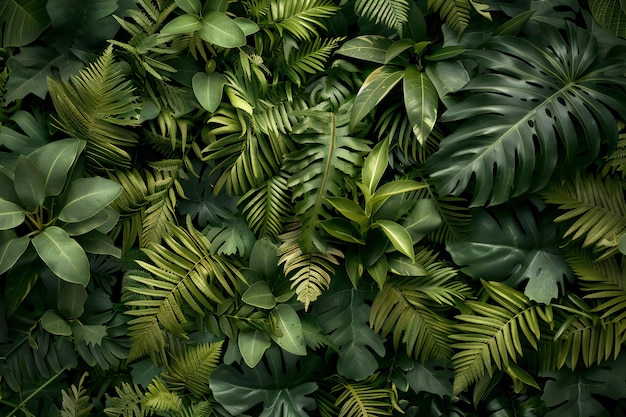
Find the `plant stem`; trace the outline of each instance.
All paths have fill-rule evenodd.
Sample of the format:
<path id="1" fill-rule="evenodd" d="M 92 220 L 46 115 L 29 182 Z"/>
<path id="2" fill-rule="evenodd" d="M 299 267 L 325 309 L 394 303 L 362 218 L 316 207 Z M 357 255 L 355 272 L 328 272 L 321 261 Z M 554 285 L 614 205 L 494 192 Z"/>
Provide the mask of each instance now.
<path id="1" fill-rule="evenodd" d="M 11 412 L 4 417 L 11 417 L 20 409 L 49 385 L 64 372 L 67 370 L 63 368 L 53 376 L 50 378 L 42 385 L 19 404 L 15 406 Z"/>

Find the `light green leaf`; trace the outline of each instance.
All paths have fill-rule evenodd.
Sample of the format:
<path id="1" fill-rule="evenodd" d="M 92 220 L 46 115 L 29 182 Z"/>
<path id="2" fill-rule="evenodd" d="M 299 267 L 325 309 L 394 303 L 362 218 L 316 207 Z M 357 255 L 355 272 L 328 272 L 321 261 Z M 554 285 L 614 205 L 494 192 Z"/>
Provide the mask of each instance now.
<path id="1" fill-rule="evenodd" d="M 267 281 L 263 280 L 254 283 L 246 290 L 242 296 L 242 301 L 254 307 L 265 309 L 273 309 L 276 305 L 276 299 Z"/>
<path id="2" fill-rule="evenodd" d="M 68 138 L 52 142 L 34 151 L 29 157 L 42 174 L 43 174 L 46 192 L 46 196 L 56 196 L 60 194 L 64 187 L 69 173 L 72 167 L 85 146 L 86 142 L 81 140 Z"/>
<path id="3" fill-rule="evenodd" d="M 45 198 L 45 184 L 43 175 L 29 159 L 22 154 L 17 160 L 15 169 L 14 182 L 15 191 L 23 205 L 27 210 L 31 211 L 42 205 Z"/>
<path id="4" fill-rule="evenodd" d="M 199 15 L 202 11 L 202 5 L 200 0 L 175 0 L 176 5 L 184 11 L 189 14 L 194 14 Z M 213 0 L 210 0 L 209 3 L 213 2 Z"/>
<path id="5" fill-rule="evenodd" d="M 388 269 L 388 264 L 387 259 L 385 255 L 383 255 L 371 266 L 367 270 L 372 277 L 378 285 L 379 289 L 382 289 L 386 281 Z"/>
<path id="6" fill-rule="evenodd" d="M 394 180 L 396 181 L 391 181 L 384 184 L 376 190 L 371 200 L 366 203 L 366 211 L 369 213 L 376 213 L 385 202 L 391 197 L 408 192 L 417 190 L 428 187 L 426 185 L 413 180 Z"/>
<path id="7" fill-rule="evenodd" d="M 385 65 L 373 71 L 366 79 L 360 88 L 354 101 L 350 119 L 350 130 L 353 131 L 357 124 L 365 117 L 380 103 L 402 78 L 404 73 L 402 69 L 389 65 Z"/>
<path id="8" fill-rule="evenodd" d="M 288 352 L 297 355 L 306 355 L 306 349 L 302 326 L 300 319 L 296 311 L 290 306 L 286 304 L 280 304 L 273 309 L 271 314 L 276 324 L 277 335 L 271 335 L 272 339 L 283 349 Z"/>
<path id="9" fill-rule="evenodd" d="M 6 230 L 14 228 L 18 226 L 24 222 L 25 218 L 25 214 L 22 208 L 16 204 L 12 202 L 2 199 L 0 199 L 0 230 Z"/>
<path id="10" fill-rule="evenodd" d="M 240 331 L 238 337 L 237 344 L 241 354 L 247 366 L 253 368 L 257 366 L 266 350 L 271 346 L 271 340 L 264 334 L 256 329 L 252 331 Z"/>
<path id="11" fill-rule="evenodd" d="M 101 345 L 103 339 L 107 334 L 107 327 L 103 325 L 85 325 L 78 321 L 74 321 L 71 326 L 73 336 L 76 344 L 83 342 L 87 345 L 96 346 Z"/>
<path id="12" fill-rule="evenodd" d="M 0 4 L 0 29 L 3 29 L 3 33 L 0 33 L 1 47 L 21 47 L 37 39 L 48 26 L 50 21 L 46 8 L 47 0 L 3 0 Z"/>
<path id="13" fill-rule="evenodd" d="M 383 36 L 377 35 L 363 35 L 349 40 L 342 45 L 335 53 L 353 58 L 354 58 L 381 64 L 385 64 L 387 51 L 392 42 L 391 40 Z"/>
<path id="14" fill-rule="evenodd" d="M 84 234 L 97 229 L 100 227 L 105 226 L 109 221 L 114 212 L 116 218 L 119 218 L 119 214 L 112 209 L 109 210 L 102 210 L 95 215 L 87 219 L 80 222 L 70 223 L 63 225 L 63 229 L 71 236 L 75 236 Z"/>
<path id="15" fill-rule="evenodd" d="M 398 250 L 412 260 L 414 259 L 414 250 L 411 237 L 407 230 L 402 226 L 395 222 L 388 220 L 379 220 L 371 225 L 372 228 L 381 228 L 396 250 Z"/>
<path id="16" fill-rule="evenodd" d="M 334 208 L 338 211 L 345 217 L 349 219 L 358 223 L 361 227 L 365 227 L 369 223 L 369 218 L 360 206 L 352 200 L 344 197 L 326 197 L 325 200 Z"/>
<path id="17" fill-rule="evenodd" d="M 62 229 L 56 226 L 51 226 L 46 229 L 32 238 L 32 242 L 40 257 L 52 271 L 56 275 L 60 278 L 68 282 L 80 284 L 84 286 L 88 284 L 90 277 L 90 270 L 88 258 L 81 246 Z"/>
<path id="18" fill-rule="evenodd" d="M 163 27 L 161 31 L 162 33 L 170 35 L 174 35 L 192 33 L 198 31 L 202 28 L 202 24 L 198 16 L 191 14 L 186 14 L 177 17 Z"/>
<path id="19" fill-rule="evenodd" d="M 88 219 L 94 216 L 106 207 L 118 197 L 122 190 L 122 186 L 111 180 L 98 177 L 93 177 L 89 178 L 79 178 L 71 183 L 61 199 L 61 204 L 62 208 L 59 214 L 58 218 L 65 222 L 80 222 Z"/>
<path id="20" fill-rule="evenodd" d="M 237 24 L 244 34 L 246 36 L 252 35 L 260 30 L 259 26 L 253 21 L 249 19 L 241 17 L 236 17 L 233 21 Z"/>
<path id="21" fill-rule="evenodd" d="M 554 279 L 552 274 L 560 272 L 562 278 L 563 258 L 558 255 L 544 251 L 536 251 L 526 269 L 525 277 L 529 280 L 524 290 L 524 294 L 534 301 L 548 305 L 552 299 L 558 298 L 559 290 L 558 285 L 559 279 Z"/>
<path id="22" fill-rule="evenodd" d="M 48 310 L 41 316 L 41 324 L 44 329 L 48 332 L 55 335 L 64 336 L 72 336 L 72 330 L 69 324 L 55 312 L 52 310 Z"/>
<path id="23" fill-rule="evenodd" d="M 209 74 L 198 72 L 192 77 L 192 85 L 195 96 L 204 109 L 210 112 L 214 112 L 218 107 L 222 100 L 223 88 L 226 83 L 225 77 L 221 74 L 216 72 Z"/>
<path id="24" fill-rule="evenodd" d="M 390 256 L 388 259 L 388 265 L 389 271 L 396 275 L 403 276 L 411 277 L 422 276 L 428 276 L 428 272 L 425 267 L 421 264 L 415 261 L 403 256 Z"/>
<path id="25" fill-rule="evenodd" d="M 361 237 L 361 233 L 356 229 L 352 223 L 347 220 L 340 218 L 332 218 L 320 222 L 320 226 L 330 235 L 336 238 L 349 243 L 354 243 L 364 245 L 365 241 Z"/>
<path id="26" fill-rule="evenodd" d="M 372 195 L 378 186 L 379 182 L 388 166 L 389 158 L 388 154 L 389 150 L 389 144 L 387 140 L 383 140 L 378 144 L 375 147 L 364 160 L 362 171 L 362 181 Z"/>
<path id="27" fill-rule="evenodd" d="M 30 240 L 27 236 L 22 236 L 22 237 L 11 239 L 0 246 L 0 275 L 12 268 L 29 246 Z"/>
<path id="28" fill-rule="evenodd" d="M 396 41 L 390 45 L 386 52 L 385 61 L 384 63 L 387 64 L 396 57 L 405 51 L 411 48 L 415 45 L 414 41 L 410 39 L 401 39 Z"/>
<path id="29" fill-rule="evenodd" d="M 246 41 L 245 35 L 237 23 L 224 13 L 217 11 L 210 11 L 203 17 L 202 26 L 198 33 L 201 38 L 206 41 L 225 48 L 232 48 L 245 45 Z"/>
<path id="30" fill-rule="evenodd" d="M 93 229 L 93 231 L 74 237 L 86 253 L 112 256 L 116 258 L 121 258 L 121 249 L 115 246 L 115 245 L 109 236 Z"/>
<path id="31" fill-rule="evenodd" d="M 419 71 L 414 67 L 410 66 L 405 69 L 403 86 L 404 92 L 404 102 L 410 124 L 411 123 L 413 132 L 416 136 L 420 144 L 424 145 L 434 126 L 437 119 L 439 101 L 438 94 L 433 84 L 426 73 Z"/>
<path id="32" fill-rule="evenodd" d="M 230 1 L 231 0 L 209 0 L 211 1 L 206 1 L 204 5 L 203 12 L 205 13 L 209 11 L 219 11 L 225 13 L 226 13 L 228 5 Z"/>

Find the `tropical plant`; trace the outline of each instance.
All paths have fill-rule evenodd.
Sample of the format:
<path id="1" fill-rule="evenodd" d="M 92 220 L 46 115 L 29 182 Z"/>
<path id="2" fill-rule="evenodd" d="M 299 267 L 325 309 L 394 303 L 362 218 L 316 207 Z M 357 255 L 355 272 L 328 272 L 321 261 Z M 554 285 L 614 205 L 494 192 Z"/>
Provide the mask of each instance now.
<path id="1" fill-rule="evenodd" d="M 5 0 L 0 11 L 0 416 L 274 416 L 278 417 L 459 416 L 605 416 L 626 414 L 623 346 L 626 339 L 624 150 L 626 146 L 626 49 L 623 1 L 341 0 Z"/>

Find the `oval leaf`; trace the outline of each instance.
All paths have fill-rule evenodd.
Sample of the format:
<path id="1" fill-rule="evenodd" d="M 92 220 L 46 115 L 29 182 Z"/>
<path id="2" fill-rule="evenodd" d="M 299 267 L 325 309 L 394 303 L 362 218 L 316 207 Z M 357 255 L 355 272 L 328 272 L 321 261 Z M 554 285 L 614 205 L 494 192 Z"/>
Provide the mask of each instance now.
<path id="1" fill-rule="evenodd" d="M 25 214 L 22 208 L 16 204 L 12 202 L 2 199 L 0 199 L 0 230 L 6 230 L 14 228 L 18 226 L 24 222 L 25 218 Z"/>
<path id="2" fill-rule="evenodd" d="M 216 72 L 209 74 L 198 72 L 192 77 L 192 85 L 195 96 L 203 108 L 210 112 L 214 112 L 221 102 L 223 93 L 223 88 L 226 83 L 225 77 L 221 74 Z"/>
<path id="3" fill-rule="evenodd" d="M 276 301 L 267 281 L 258 281 L 254 283 L 246 290 L 242 296 L 242 301 L 254 307 L 265 309 L 273 309 L 276 305 Z"/>
<path id="4" fill-rule="evenodd" d="M 45 197 L 45 184 L 43 175 L 35 165 L 25 156 L 21 155 L 17 160 L 14 178 L 14 185 L 15 191 L 23 205 L 28 210 L 33 210 L 43 204 Z"/>
<path id="5" fill-rule="evenodd" d="M 32 238 L 32 242 L 40 257 L 53 273 L 65 281 L 72 283 L 80 284 L 84 286 L 88 284 L 90 276 L 90 268 L 88 259 L 82 247 L 74 240 L 62 229 L 56 226 L 52 226 L 45 229 L 44 231 Z"/>
<path id="6" fill-rule="evenodd" d="M 64 282 L 60 282 L 59 290 L 57 300 L 57 310 L 67 318 L 80 318 L 84 312 L 85 302 L 87 301 L 88 295 L 86 289 L 81 285 Z"/>
<path id="7" fill-rule="evenodd" d="M 411 124 L 413 132 L 421 145 L 424 145 L 436 122 L 439 103 L 439 99 L 437 91 L 426 73 L 418 71 L 415 67 L 406 67 L 404 74 L 404 81 L 403 85 L 405 106 L 408 118 Z"/>
<path id="8" fill-rule="evenodd" d="M 372 111 L 376 106 L 391 90 L 403 77 L 404 71 L 393 66 L 389 66 L 385 65 L 374 70 L 366 79 L 359 90 L 353 104 L 350 120 L 350 130 L 352 131 L 360 121 Z"/>
<path id="9" fill-rule="evenodd" d="M 109 255 L 119 259 L 121 256 L 121 249 L 115 246 L 113 242 L 109 236 L 96 230 L 76 237 L 76 240 L 86 253 L 89 253 L 103 255 Z"/>
<path id="10" fill-rule="evenodd" d="M 41 324 L 44 329 L 48 332 L 55 335 L 64 336 L 72 336 L 72 331 L 70 325 L 62 318 L 58 314 L 52 310 L 48 310 L 42 315 L 41 320 Z"/>
<path id="11" fill-rule="evenodd" d="M 271 342 L 267 336 L 258 330 L 252 331 L 243 331 L 239 332 L 237 343 L 242 357 L 248 367 L 253 368 L 259 363 L 265 352 L 271 345 Z"/>
<path id="12" fill-rule="evenodd" d="M 200 14 L 202 11 L 202 5 L 200 0 L 175 0 L 176 5 L 184 11 L 189 14 Z"/>
<path id="13" fill-rule="evenodd" d="M 357 222 L 361 226 L 365 226 L 369 223 L 369 218 L 360 206 L 352 200 L 344 197 L 328 197 L 324 199 L 334 208 L 338 211 L 345 217 L 351 220 Z"/>
<path id="14" fill-rule="evenodd" d="M 91 178 L 81 178 L 72 182 L 62 197 L 62 208 L 58 218 L 63 221 L 68 223 L 84 221 L 94 216 L 115 200 L 122 190 L 121 186 L 113 181 L 99 177 L 93 177 Z"/>
<path id="15" fill-rule="evenodd" d="M 414 251 L 411 236 L 405 228 L 397 223 L 389 220 L 380 220 L 372 225 L 372 228 L 380 228 L 385 234 L 396 250 L 397 250 L 411 259 L 414 260 Z"/>
<path id="16" fill-rule="evenodd" d="M 391 40 L 383 36 L 377 35 L 363 35 L 349 40 L 342 45 L 335 53 L 353 58 L 354 58 L 381 64 L 385 64 L 387 51 L 392 42 Z"/>
<path id="17" fill-rule="evenodd" d="M 224 13 L 217 11 L 209 11 L 204 17 L 202 21 L 202 26 L 199 31 L 200 38 L 206 41 L 225 48 L 232 48 L 242 46 L 246 43 L 245 35 L 237 23 Z"/>
<path id="18" fill-rule="evenodd" d="M 46 194 L 48 196 L 56 196 L 61 193 L 65 185 L 68 174 L 82 150 L 84 149 L 86 142 L 81 140 L 68 138 L 49 143 L 33 152 L 29 157 L 41 172 L 43 174 Z"/>
<path id="19" fill-rule="evenodd" d="M 378 144 L 375 147 L 365 159 L 363 164 L 362 173 L 362 181 L 372 195 L 373 194 L 388 165 L 388 152 L 389 146 L 387 140 L 383 140 Z"/>
<path id="20" fill-rule="evenodd" d="M 23 237 L 11 239 L 0 246 L 0 274 L 4 273 L 14 266 L 15 264 L 27 249 L 30 242 L 30 239 L 26 236 Z"/>
<path id="21" fill-rule="evenodd" d="M 280 304 L 273 309 L 271 314 L 276 324 L 276 328 L 278 335 L 271 335 L 272 339 L 283 349 L 288 352 L 297 355 L 306 355 L 306 350 L 302 325 L 299 317 L 296 311 L 290 306 L 286 304 Z"/>
<path id="22" fill-rule="evenodd" d="M 260 30 L 259 26 L 253 21 L 249 19 L 241 17 L 237 17 L 233 20 L 239 27 L 241 29 L 245 36 L 248 36 L 257 32 Z"/>
<path id="23" fill-rule="evenodd" d="M 192 33 L 198 31 L 202 28 L 202 24 L 199 18 L 192 14 L 187 14 L 178 17 L 174 19 L 162 28 L 162 33 L 170 35 L 176 35 L 181 34 Z"/>

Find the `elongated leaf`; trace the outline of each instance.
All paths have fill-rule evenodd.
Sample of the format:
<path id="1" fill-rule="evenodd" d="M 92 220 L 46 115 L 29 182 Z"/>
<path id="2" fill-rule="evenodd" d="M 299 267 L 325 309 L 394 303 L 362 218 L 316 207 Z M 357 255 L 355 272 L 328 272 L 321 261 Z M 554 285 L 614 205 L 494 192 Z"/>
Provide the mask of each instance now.
<path id="1" fill-rule="evenodd" d="M 414 67 L 410 66 L 405 69 L 403 86 L 404 90 L 404 100 L 406 111 L 414 133 L 421 145 L 424 145 L 436 122 L 438 112 L 439 100 L 437 92 L 433 84 L 426 73 L 419 71 Z"/>
<path id="2" fill-rule="evenodd" d="M 352 200 L 344 197 L 327 197 L 325 200 L 345 217 L 349 219 L 358 223 L 359 225 L 364 226 L 369 222 L 369 218 L 360 206 Z"/>
<path id="3" fill-rule="evenodd" d="M 383 36 L 377 35 L 362 35 L 349 40 L 342 45 L 336 52 L 338 54 L 354 58 L 373 62 L 381 64 L 385 64 L 387 51 L 392 42 L 391 40 Z"/>
<path id="4" fill-rule="evenodd" d="M 221 74 L 216 72 L 209 74 L 198 72 L 192 77 L 192 85 L 195 97 L 206 110 L 210 112 L 214 112 L 221 102 L 223 93 L 223 88 L 226 83 L 225 77 Z"/>
<path id="5" fill-rule="evenodd" d="M 202 24 L 199 18 L 195 15 L 190 14 L 186 14 L 177 17 L 163 27 L 162 32 L 163 33 L 171 35 L 183 34 L 196 32 L 202 28 Z"/>
<path id="6" fill-rule="evenodd" d="M 202 5 L 200 0 L 175 0 L 176 5 L 184 11 L 189 14 L 193 14 L 197 15 L 202 12 Z M 214 3 L 213 1 L 210 3 Z"/>
<path id="7" fill-rule="evenodd" d="M 378 186 L 379 182 L 388 166 L 389 158 L 388 154 L 389 150 L 389 144 L 387 140 L 383 140 L 376 146 L 364 160 L 362 171 L 362 179 L 363 183 L 368 189 L 371 196 Z"/>
<path id="8" fill-rule="evenodd" d="M 47 196 L 56 196 L 60 194 L 64 187 L 69 173 L 72 167 L 85 146 L 87 142 L 77 139 L 63 139 L 49 143 L 33 152 L 29 157 L 43 175 L 45 186 Z"/>
<path id="9" fill-rule="evenodd" d="M 50 23 L 50 20 L 46 11 L 46 0 L 3 0 L 0 4 L 0 28 L 4 27 L 1 38 L 2 42 L 1 47 L 21 47 L 37 39 Z"/>
<path id="10" fill-rule="evenodd" d="M 6 230 L 11 229 L 18 226 L 23 223 L 25 219 L 25 215 L 24 211 L 21 207 L 14 203 L 0 198 L 0 230 Z"/>
<path id="11" fill-rule="evenodd" d="M 203 17 L 202 26 L 198 33 L 201 38 L 206 41 L 225 48 L 232 48 L 245 45 L 246 41 L 245 35 L 237 23 L 224 13 L 217 11 L 210 11 Z"/>
<path id="12" fill-rule="evenodd" d="M 57 296 L 57 309 L 64 317 L 71 318 L 78 318 L 82 316 L 85 310 L 85 302 L 87 301 L 88 295 L 86 289 L 82 285 L 65 282 L 59 282 L 59 290 Z"/>
<path id="13" fill-rule="evenodd" d="M 391 90 L 403 78 L 404 72 L 399 68 L 389 65 L 385 65 L 373 71 L 366 79 L 359 90 L 355 99 L 350 119 L 350 130 L 353 131 L 357 124 L 373 110 L 380 101 L 384 99 Z"/>
<path id="14" fill-rule="evenodd" d="M 22 236 L 22 237 L 11 239 L 0 246 L 0 275 L 4 273 L 15 265 L 15 264 L 24 253 L 30 244 L 30 239 L 26 236 Z"/>
<path id="15" fill-rule="evenodd" d="M 23 205 L 27 210 L 32 211 L 37 207 L 41 206 L 46 196 L 45 180 L 42 174 L 32 162 L 22 154 L 18 159 L 15 169 L 14 183 L 15 191 Z"/>
<path id="16" fill-rule="evenodd" d="M 389 220 L 379 220 L 371 225 L 372 228 L 381 228 L 394 247 L 395 248 L 412 260 L 414 259 L 414 251 L 411 236 L 405 228 L 397 223 Z"/>
<path id="17" fill-rule="evenodd" d="M 297 355 L 306 355 L 306 349 L 302 326 L 300 319 L 296 311 L 290 306 L 286 304 L 280 304 L 273 309 L 271 313 L 275 321 L 278 335 L 272 335 L 272 339 L 283 349 L 288 352 Z"/>
<path id="18" fill-rule="evenodd" d="M 67 282 L 80 284 L 84 286 L 88 284 L 90 277 L 90 273 L 89 262 L 85 253 L 81 246 L 64 231 L 60 228 L 56 226 L 51 226 L 46 229 L 32 238 L 32 242 L 40 257 L 52 271 L 56 275 Z"/>
<path id="19" fill-rule="evenodd" d="M 95 230 L 75 237 L 75 239 L 80 245 L 86 253 L 112 256 L 119 259 L 122 253 L 120 248 L 116 247 L 111 238 L 105 234 Z"/>
<path id="20" fill-rule="evenodd" d="M 65 222 L 80 222 L 88 219 L 94 216 L 115 200 L 122 190 L 122 186 L 111 180 L 98 177 L 82 178 L 72 181 L 62 199 L 62 208 L 59 214 L 59 219 Z"/>
<path id="21" fill-rule="evenodd" d="M 251 331 L 241 331 L 238 336 L 237 343 L 241 354 L 247 366 L 253 368 L 257 366 L 266 350 L 271 346 L 271 340 L 264 334 L 256 329 Z"/>
<path id="22" fill-rule="evenodd" d="M 27 250 L 17 262 L 17 263 L 10 268 L 7 274 L 4 292 L 6 307 L 6 311 L 8 316 L 12 315 L 19 306 L 28 295 L 40 276 L 42 267 L 41 263 L 36 260 L 37 255 L 34 248 L 27 248 Z"/>

